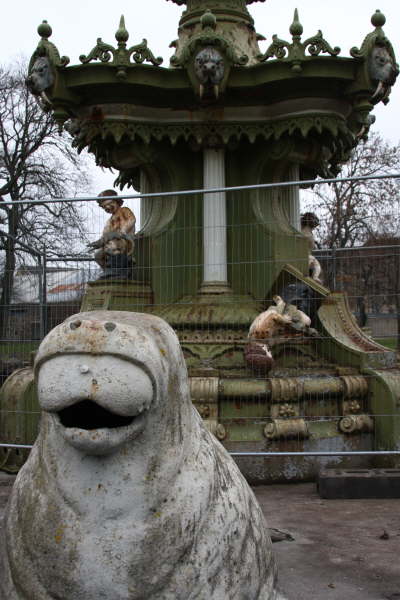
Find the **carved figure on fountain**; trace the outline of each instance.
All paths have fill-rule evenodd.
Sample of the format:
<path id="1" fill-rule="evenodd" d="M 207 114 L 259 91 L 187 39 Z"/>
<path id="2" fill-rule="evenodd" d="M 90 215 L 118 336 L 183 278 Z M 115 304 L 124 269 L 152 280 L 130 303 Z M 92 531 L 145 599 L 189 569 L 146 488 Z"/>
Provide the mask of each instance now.
<path id="1" fill-rule="evenodd" d="M 45 19 L 39 26 L 37 30 L 41 38 L 36 49 L 31 58 L 28 69 L 28 75 L 26 80 L 26 84 L 31 93 L 39 98 L 42 108 L 46 111 L 50 110 L 52 106 L 52 102 L 50 98 L 50 92 L 54 87 L 56 80 L 57 72 L 57 68 L 64 68 L 69 62 L 69 58 L 65 56 L 60 57 L 57 47 L 48 39 L 52 33 L 52 29 Z"/>
<path id="2" fill-rule="evenodd" d="M 171 328 L 160 318 L 137 313 L 103 311 L 76 314 L 50 332 L 40 346 L 35 363 L 39 400 L 43 413 L 39 437 L 14 486 L 8 506 L 3 540 L 0 544 L 0 596 L 9 600 L 47 600 L 58 597 L 65 600 L 130 599 L 246 598 L 265 600 L 279 600 L 275 585 L 275 568 L 265 522 L 254 496 L 232 459 L 203 425 L 191 402 L 186 368 L 177 337 Z"/>
<path id="3" fill-rule="evenodd" d="M 219 87 L 224 77 L 224 73 L 225 69 L 224 64 L 224 60 L 221 54 L 215 49 L 211 47 L 207 47 L 199 51 L 195 58 L 195 73 L 200 84 L 200 88 L 199 93 L 201 98 L 205 95 L 213 94 L 217 99 L 219 95 Z"/>
<path id="4" fill-rule="evenodd" d="M 353 47 L 350 52 L 354 58 L 363 60 L 363 64 L 361 71 L 366 81 L 377 87 L 370 99 L 371 103 L 376 104 L 382 101 L 385 105 L 389 100 L 389 95 L 399 73 L 399 67 L 397 63 L 392 45 L 384 33 L 382 28 L 386 21 L 385 16 L 378 9 L 370 19 L 376 30 L 366 36 L 360 49 Z"/>
<path id="5" fill-rule="evenodd" d="M 313 230 L 319 225 L 319 219 L 314 213 L 308 212 L 301 215 L 301 228 L 302 234 L 306 236 L 308 240 L 309 244 L 309 273 L 310 277 L 318 283 L 322 285 L 322 280 L 321 276 L 322 270 L 321 266 L 318 260 L 313 256 L 312 251 L 315 249 L 316 245 L 315 239 L 313 234 Z"/>
<path id="6" fill-rule="evenodd" d="M 51 66 L 50 59 L 46 56 L 39 56 L 33 64 L 26 82 L 27 85 L 32 94 L 39 96 L 53 85 L 55 80 L 55 76 Z"/>
<path id="7" fill-rule="evenodd" d="M 311 323 L 310 317 L 300 310 L 294 305 L 286 302 L 279 296 L 274 296 L 275 305 L 270 306 L 267 310 L 258 315 L 251 325 L 248 334 L 249 342 L 245 348 L 244 352 L 245 360 L 250 368 L 255 371 L 267 373 L 272 368 L 274 363 L 272 349 L 273 345 L 282 338 L 289 339 L 307 336 L 312 336 L 316 335 L 316 331 L 310 327 Z"/>
<path id="8" fill-rule="evenodd" d="M 387 47 L 376 45 L 372 50 L 369 61 L 369 72 L 372 80 L 377 83 L 377 88 L 372 98 L 373 99 L 383 99 L 388 96 L 391 86 L 395 83 L 399 70 Z"/>
<path id="9" fill-rule="evenodd" d="M 105 190 L 99 194 L 98 205 L 111 216 L 105 224 L 101 238 L 89 244 L 89 248 L 96 249 L 95 258 L 96 262 L 101 266 L 104 271 L 102 278 L 117 278 L 128 279 L 132 277 L 132 268 L 134 261 L 132 256 L 134 248 L 134 239 L 136 218 L 133 212 L 128 208 L 122 206 L 123 199 L 117 197 L 117 193 L 113 190 Z"/>

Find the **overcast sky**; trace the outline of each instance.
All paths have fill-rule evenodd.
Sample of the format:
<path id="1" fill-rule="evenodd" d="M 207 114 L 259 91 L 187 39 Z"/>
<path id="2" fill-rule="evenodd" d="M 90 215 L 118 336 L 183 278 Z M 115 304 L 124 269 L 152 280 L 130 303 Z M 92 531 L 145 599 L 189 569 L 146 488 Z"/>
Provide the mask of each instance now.
<path id="1" fill-rule="evenodd" d="M 118 26 L 120 15 L 124 14 L 127 28 L 130 34 L 129 44 L 133 45 L 147 37 L 149 46 L 155 55 L 164 57 L 164 66 L 168 66 L 172 51 L 168 46 L 177 36 L 177 27 L 182 8 L 167 0 L 70 0 L 62 2 L 58 0 L 40 0 L 36 2 L 29 0 L 9 0 L 3 3 L 1 20 L 0 51 L 0 63 L 6 65 L 22 54 L 28 57 L 33 53 L 39 39 L 36 29 L 43 19 L 47 19 L 53 30 L 52 41 L 56 44 L 61 54 L 69 56 L 72 64 L 79 64 L 78 55 L 88 53 L 96 43 L 98 37 L 111 44 L 115 44 L 115 32 Z M 378 7 L 385 15 L 387 20 L 384 30 L 394 47 L 398 62 L 400 62 L 400 0 L 394 0 L 308 0 L 268 0 L 250 5 L 250 11 L 256 21 L 256 30 L 268 39 L 260 45 L 264 51 L 274 33 L 284 39 L 290 40 L 289 27 L 292 21 L 294 9 L 298 8 L 301 22 L 304 28 L 303 40 L 315 34 L 319 28 L 331 46 L 341 46 L 343 56 L 348 56 L 351 47 L 360 46 L 366 34 L 373 30 L 369 19 Z M 379 105 L 374 112 L 377 118 L 374 129 L 379 131 L 394 144 L 400 141 L 400 78 L 392 93 L 388 106 Z M 113 175 L 98 174 L 95 187 L 103 189 L 112 185 Z"/>

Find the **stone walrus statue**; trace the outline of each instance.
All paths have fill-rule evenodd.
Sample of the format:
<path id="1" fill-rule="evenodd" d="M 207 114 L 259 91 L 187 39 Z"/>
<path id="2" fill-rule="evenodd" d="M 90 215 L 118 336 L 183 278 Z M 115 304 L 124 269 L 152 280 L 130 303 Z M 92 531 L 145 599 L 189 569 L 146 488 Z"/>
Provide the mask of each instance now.
<path id="1" fill-rule="evenodd" d="M 6 600 L 284 600 L 276 590 L 276 572 L 265 521 L 253 494 L 228 453 L 204 427 L 190 400 L 186 367 L 177 337 L 171 328 L 160 318 L 137 313 L 101 311 L 75 314 L 51 331 L 40 345 L 35 362 L 35 372 L 42 415 L 39 435 L 28 460 L 17 477 L 7 508 L 4 527 L 5 539 L 0 541 L 0 599 Z"/>

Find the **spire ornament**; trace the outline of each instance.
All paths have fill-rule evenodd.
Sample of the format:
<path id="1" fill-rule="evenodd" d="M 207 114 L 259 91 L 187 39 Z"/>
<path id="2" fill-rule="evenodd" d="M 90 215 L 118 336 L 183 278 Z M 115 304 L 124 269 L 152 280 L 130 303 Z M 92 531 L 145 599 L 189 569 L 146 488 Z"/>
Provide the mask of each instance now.
<path id="1" fill-rule="evenodd" d="M 121 15 L 119 27 L 115 34 L 115 37 L 118 43 L 119 47 L 124 48 L 126 47 L 126 42 L 128 41 L 129 37 L 129 33 L 126 28 L 125 26 L 125 22 L 124 15 Z"/>
<path id="2" fill-rule="evenodd" d="M 259 54 L 257 58 L 259 62 L 264 62 L 271 58 L 275 58 L 279 60 L 286 60 L 292 63 L 292 71 L 298 73 L 302 73 L 302 62 L 308 58 L 306 51 L 308 50 L 310 56 L 317 56 L 321 53 L 327 53 L 333 56 L 337 56 L 340 52 L 340 48 L 331 46 L 324 38 L 321 30 L 314 36 L 309 38 L 302 42 L 301 37 L 303 33 L 303 27 L 299 19 L 298 9 L 296 8 L 294 12 L 294 18 L 289 30 L 292 36 L 292 43 L 286 41 L 278 38 L 275 33 L 272 37 L 273 42 L 264 54 Z"/>
<path id="3" fill-rule="evenodd" d="M 293 38 L 293 41 L 300 41 L 301 37 L 303 33 L 303 27 L 299 20 L 299 18 L 298 9 L 296 8 L 294 12 L 294 18 L 289 30 Z"/>
<path id="4" fill-rule="evenodd" d="M 94 60 L 99 60 L 103 63 L 108 63 L 117 68 L 116 77 L 121 80 L 127 79 L 127 68 L 132 64 L 131 57 L 135 64 L 141 64 L 146 61 L 155 66 L 161 65 L 163 61 L 163 57 L 155 57 L 148 47 L 146 38 L 140 43 L 135 45 L 127 49 L 127 42 L 129 38 L 129 33 L 126 28 L 124 16 L 121 15 L 119 27 L 114 35 L 118 43 L 117 49 L 101 40 L 103 39 L 98 37 L 96 46 L 92 49 L 88 55 L 80 55 L 79 59 L 83 64 L 87 64 Z"/>

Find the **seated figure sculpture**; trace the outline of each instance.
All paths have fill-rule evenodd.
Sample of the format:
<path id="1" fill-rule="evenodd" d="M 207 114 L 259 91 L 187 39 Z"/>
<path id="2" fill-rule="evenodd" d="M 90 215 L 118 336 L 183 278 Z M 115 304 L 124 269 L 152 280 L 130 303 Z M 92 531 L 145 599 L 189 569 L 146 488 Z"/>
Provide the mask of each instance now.
<path id="1" fill-rule="evenodd" d="M 10 600 L 144 600 L 283 600 L 275 586 L 275 568 L 264 518 L 252 492 L 228 453 L 206 429 L 191 403 L 185 362 L 175 333 L 164 321 L 154 316 L 128 312 L 94 311 L 74 315 L 51 331 L 40 345 L 34 367 L 42 416 L 39 436 L 27 461 L 17 477 L 6 512 L 4 539 L 0 541 L 0 598 Z"/>
<path id="2" fill-rule="evenodd" d="M 104 272 L 101 278 L 118 278 L 127 279 L 131 278 L 132 274 L 135 226 L 136 219 L 134 213 L 128 208 L 122 206 L 123 202 L 123 198 L 111 198 L 118 194 L 113 190 L 105 190 L 99 194 L 98 205 L 111 215 L 105 224 L 101 238 L 87 245 L 90 248 L 97 249 L 95 256 L 95 260 L 102 268 Z"/>

